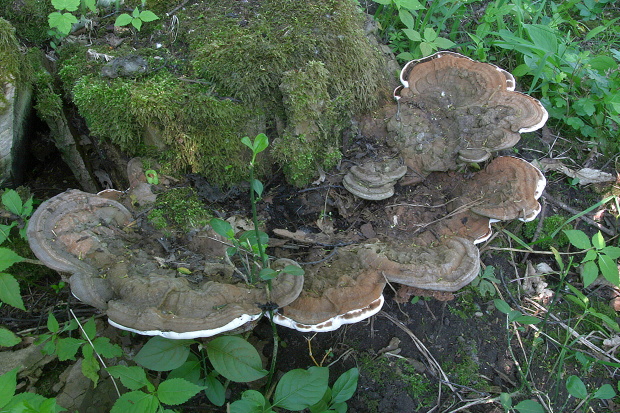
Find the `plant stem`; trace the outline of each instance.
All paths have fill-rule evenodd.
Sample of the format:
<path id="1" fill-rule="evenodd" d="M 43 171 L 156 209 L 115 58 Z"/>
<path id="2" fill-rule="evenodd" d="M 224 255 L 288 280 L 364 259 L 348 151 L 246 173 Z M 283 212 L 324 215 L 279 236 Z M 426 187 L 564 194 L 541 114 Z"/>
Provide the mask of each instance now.
<path id="1" fill-rule="evenodd" d="M 279 337 L 277 331 L 276 325 L 273 320 L 273 310 L 268 310 L 269 318 L 272 327 L 273 339 L 273 349 L 271 363 L 267 381 L 265 388 L 268 392 L 269 391 L 273 378 L 275 371 L 278 350 L 279 344 Z"/>

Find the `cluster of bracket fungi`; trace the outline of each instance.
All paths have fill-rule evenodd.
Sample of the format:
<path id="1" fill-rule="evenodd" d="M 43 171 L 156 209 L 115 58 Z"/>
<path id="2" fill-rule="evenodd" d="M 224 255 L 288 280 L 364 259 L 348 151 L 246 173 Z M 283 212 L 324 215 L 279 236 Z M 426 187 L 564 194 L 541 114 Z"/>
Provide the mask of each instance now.
<path id="1" fill-rule="evenodd" d="M 47 266 L 69 275 L 67 279 L 76 298 L 106 312 L 112 325 L 142 334 L 176 338 L 207 337 L 227 331 L 250 328 L 265 310 L 261 303 L 275 302 L 279 308 L 273 317 L 276 323 L 303 331 L 331 331 L 345 324 L 363 320 L 382 309 L 384 284 L 392 282 L 422 289 L 453 292 L 470 283 L 478 275 L 480 260 L 476 244 L 490 238 L 492 222 L 499 220 L 532 220 L 540 210 L 538 201 L 546 182 L 541 172 L 525 160 L 506 156 L 496 157 L 482 170 L 471 175 L 457 171 L 467 164 L 487 161 L 493 152 L 514 146 L 522 133 L 536 130 L 544 125 L 548 114 L 537 100 L 516 91 L 513 75 L 493 65 L 477 62 L 453 52 L 440 52 L 426 58 L 407 63 L 401 74 L 402 85 L 394 91 L 398 107 L 388 124 L 388 141 L 398 156 L 363 161 L 349 170 L 342 183 L 356 197 L 377 201 L 387 199 L 385 225 L 375 227 L 376 238 L 339 248 L 330 258 L 306 267 L 304 277 L 280 273 L 271 290 L 243 283 L 226 254 L 226 243 L 208 227 L 192 235 L 187 253 L 202 257 L 197 279 L 184 276 L 153 258 L 159 246 L 156 240 L 146 239 L 133 230 L 137 215 L 120 202 L 118 193 L 107 191 L 94 195 L 72 189 L 43 203 L 33 215 L 28 230 L 31 249 Z M 151 202 L 154 198 L 143 177 L 133 170 L 133 183 L 124 198 Z M 271 264 L 275 269 L 297 263 L 280 258 Z M 395 191 L 396 182 L 407 191 Z"/>

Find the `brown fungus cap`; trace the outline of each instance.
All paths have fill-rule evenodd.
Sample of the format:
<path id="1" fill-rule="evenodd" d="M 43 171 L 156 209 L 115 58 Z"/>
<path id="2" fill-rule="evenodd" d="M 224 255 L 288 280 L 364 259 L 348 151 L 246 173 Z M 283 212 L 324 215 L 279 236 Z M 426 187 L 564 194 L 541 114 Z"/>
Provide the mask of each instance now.
<path id="1" fill-rule="evenodd" d="M 515 157 L 505 156 L 496 158 L 482 171 L 475 174 L 472 179 L 460 186 L 457 199 L 459 204 L 471 204 L 470 211 L 495 220 L 506 220 L 519 219 L 523 221 L 531 221 L 537 216 L 541 209 L 538 199 L 541 195 L 547 182 L 541 171 L 527 161 Z"/>
<path id="2" fill-rule="evenodd" d="M 407 166 L 422 177 L 432 171 L 445 171 L 457 168 L 457 162 L 480 162 L 489 158 L 491 152 L 512 147 L 519 141 L 520 133 L 533 131 L 543 126 L 549 115 L 538 100 L 514 90 L 514 78 L 508 72 L 491 64 L 478 62 L 454 52 L 440 52 L 426 58 L 409 62 L 400 73 L 402 85 L 394 91 L 399 107 L 398 113 L 387 123 L 392 142 L 401 152 Z"/>
<path id="3" fill-rule="evenodd" d="M 343 180 L 343 184 L 346 189 L 353 194 L 363 199 L 372 200 L 380 200 L 390 198 L 394 193 L 394 186 L 397 180 L 403 177 L 407 171 L 407 167 L 398 159 L 388 159 L 381 161 L 367 161 L 360 165 L 353 166 L 345 176 Z"/>
<path id="4" fill-rule="evenodd" d="M 334 258 L 313 266 L 306 266 L 305 271 L 305 282 L 303 291 L 295 301 L 279 310 L 274 319 L 275 323 L 302 331 L 317 331 L 321 332 L 332 331 L 343 325 L 360 321 L 369 317 L 379 311 L 383 303 L 382 291 L 385 285 L 385 280 L 381 273 L 375 269 L 366 267 L 360 259 L 359 253 L 363 248 L 353 246 L 339 249 Z"/>
<path id="5" fill-rule="evenodd" d="M 233 275 L 233 267 L 220 256 L 201 255 L 196 259 L 204 265 L 192 271 L 191 278 L 172 269 L 164 268 L 154 255 L 162 248 L 151 236 L 143 237 L 131 230 L 132 217 L 130 212 L 118 202 L 96 195 L 73 190 L 59 195 L 43 203 L 33 215 L 28 230 L 31 247 L 37 257 L 52 269 L 72 274 L 68 280 L 73 294 L 80 300 L 107 312 L 110 322 L 115 326 L 142 334 L 176 338 L 206 337 L 241 327 L 259 317 L 262 312 L 260 305 L 270 301 L 282 306 L 289 304 L 299 295 L 303 285 L 303 277 L 282 273 L 272 282 L 273 288 L 268 299 L 263 285 L 249 286 Z M 273 262 L 273 269 L 281 269 L 288 265 L 296 265 L 293 261 L 284 259 Z M 203 247 L 202 251 L 224 252 L 216 241 L 215 247 Z M 202 236 L 217 240 L 217 234 L 206 229 Z"/>
<path id="6" fill-rule="evenodd" d="M 439 244 L 427 246 L 419 246 L 395 240 L 366 245 L 360 256 L 365 265 L 378 270 L 386 277 L 388 281 L 428 290 L 449 291 L 455 291 L 467 285 L 478 275 L 480 263 L 478 248 L 474 246 L 473 242 L 463 238 L 453 237 L 445 240 Z"/>

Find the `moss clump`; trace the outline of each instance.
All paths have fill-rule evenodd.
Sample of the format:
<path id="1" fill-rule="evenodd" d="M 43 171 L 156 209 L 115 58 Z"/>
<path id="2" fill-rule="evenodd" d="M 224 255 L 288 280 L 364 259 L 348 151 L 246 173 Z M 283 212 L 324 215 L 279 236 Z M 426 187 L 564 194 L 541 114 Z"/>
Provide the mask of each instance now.
<path id="1" fill-rule="evenodd" d="M 566 222 L 566 218 L 559 215 L 552 215 L 544 218 L 541 231 L 535 243 L 538 249 L 547 250 L 553 245 L 557 250 L 568 245 L 568 239 L 565 234 L 561 230 L 553 239 L 550 235 L 552 234 Z M 534 221 L 527 222 L 523 225 L 522 234 L 525 239 L 529 242 L 532 241 L 539 223 L 539 219 L 532 220 Z M 564 229 L 571 229 L 568 226 Z"/>
<path id="2" fill-rule="evenodd" d="M 0 60 L 1 64 L 0 71 L 0 87 L 4 87 L 8 83 L 14 84 L 22 82 L 27 79 L 25 67 L 25 60 L 19 49 L 19 44 L 15 36 L 15 28 L 6 20 L 0 18 Z M 8 107 L 9 103 L 6 98 L 4 93 L 0 93 L 0 113 L 4 111 Z"/>
<path id="3" fill-rule="evenodd" d="M 200 201 L 197 196 L 196 192 L 191 187 L 180 187 L 171 189 L 157 196 L 157 198 L 154 208 L 148 213 L 148 219 L 155 228 L 160 229 L 166 229 L 172 231 L 178 230 L 186 232 L 191 229 L 202 228 L 207 224 L 211 216 Z"/>
<path id="4" fill-rule="evenodd" d="M 51 1 L 35 0 L 0 0 L 0 16 L 9 21 L 16 29 L 16 35 L 21 39 L 31 44 L 39 46 L 49 39 L 48 31 L 49 27 L 47 18 L 50 13 L 54 11 Z"/>

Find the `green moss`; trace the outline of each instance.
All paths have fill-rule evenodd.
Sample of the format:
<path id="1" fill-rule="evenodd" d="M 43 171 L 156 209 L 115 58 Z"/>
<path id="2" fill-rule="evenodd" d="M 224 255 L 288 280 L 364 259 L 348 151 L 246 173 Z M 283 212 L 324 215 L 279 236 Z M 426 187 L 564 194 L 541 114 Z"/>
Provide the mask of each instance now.
<path id="1" fill-rule="evenodd" d="M 463 320 L 470 320 L 475 317 L 476 312 L 480 311 L 480 306 L 474 301 L 476 296 L 474 288 L 470 287 L 469 289 L 463 291 L 463 294 L 460 294 L 457 300 L 452 301 L 448 303 L 448 310 L 453 314 L 457 316 Z"/>
<path id="2" fill-rule="evenodd" d="M 50 38 L 47 32 L 49 28 L 47 19 L 50 12 L 55 11 L 50 0 L 0 0 L 0 16 L 11 22 L 16 29 L 16 36 L 28 43 L 40 46 Z"/>
<path id="3" fill-rule="evenodd" d="M 29 75 L 31 71 L 28 67 L 28 62 L 26 58 L 20 51 L 20 46 L 15 35 L 15 28 L 7 21 L 1 18 L 0 19 L 0 87 L 8 83 L 14 84 L 22 83 L 29 80 Z M 5 97 L 4 93 L 0 93 L 0 113 L 7 108 L 8 102 Z"/>
<path id="4" fill-rule="evenodd" d="M 204 227 L 208 222 L 211 216 L 200 201 L 192 188 L 188 187 L 172 188 L 158 196 L 154 208 L 149 212 L 148 217 L 149 221 L 158 229 L 167 229 L 171 231 L 179 230 L 185 232 L 191 229 Z"/>
<path id="5" fill-rule="evenodd" d="M 479 366 L 477 358 L 478 349 L 473 341 L 467 341 L 459 337 L 455 360 L 444 363 L 442 367 L 453 383 L 463 386 L 473 387 L 481 391 L 485 391 L 489 385 L 485 382 L 480 382 Z"/>
<path id="6" fill-rule="evenodd" d="M 560 215 L 550 215 L 552 216 L 545 217 L 543 221 L 542 229 L 535 243 L 538 249 L 547 250 L 552 246 L 558 249 L 565 247 L 568 243 L 568 239 L 564 233 L 561 230 L 555 237 L 551 238 L 549 234 L 552 234 L 566 222 L 566 218 Z M 539 219 L 532 220 L 534 221 L 527 222 L 523 225 L 522 234 L 525 239 L 531 242 L 534 236 L 539 223 Z M 571 229 L 570 225 L 563 228 L 566 229 Z"/>

